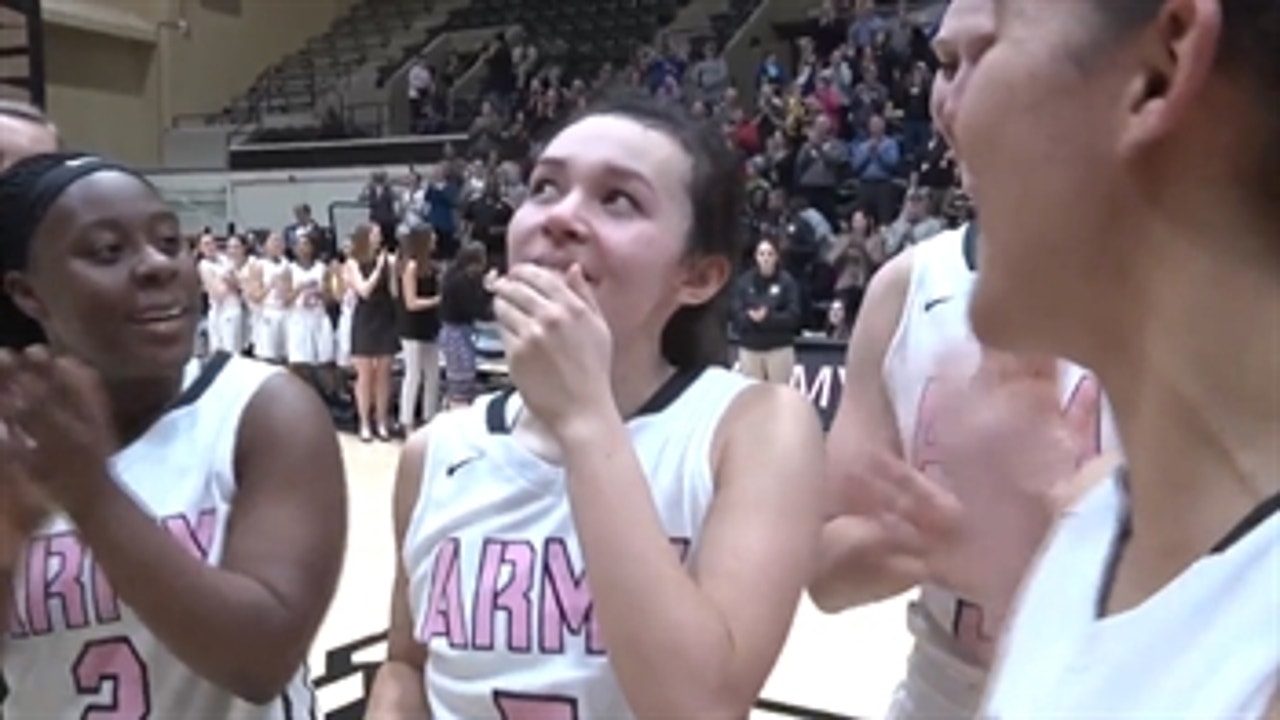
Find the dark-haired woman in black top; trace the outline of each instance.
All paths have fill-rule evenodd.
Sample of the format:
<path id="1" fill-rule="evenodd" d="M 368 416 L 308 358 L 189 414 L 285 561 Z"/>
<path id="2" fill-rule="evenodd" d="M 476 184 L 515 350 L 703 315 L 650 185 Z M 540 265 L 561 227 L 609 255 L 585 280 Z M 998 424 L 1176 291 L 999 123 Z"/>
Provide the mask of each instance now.
<path id="1" fill-rule="evenodd" d="M 416 426 L 416 409 L 420 399 L 422 423 L 428 422 L 438 407 L 440 371 L 437 340 L 440 329 L 439 307 L 441 298 L 438 269 L 433 259 L 436 243 L 435 233 L 428 225 L 411 231 L 402 247 L 400 267 L 400 334 L 404 360 L 404 374 L 400 391 L 399 423 L 406 433 Z"/>
<path id="2" fill-rule="evenodd" d="M 445 373 L 447 400 L 451 407 L 469 405 L 478 392 L 477 375 L 477 355 L 474 341 L 475 323 L 492 317 L 491 298 L 487 287 L 491 282 L 486 274 L 487 252 L 483 244 L 474 241 L 466 243 L 444 274 L 442 289 L 440 345 L 445 358 Z"/>

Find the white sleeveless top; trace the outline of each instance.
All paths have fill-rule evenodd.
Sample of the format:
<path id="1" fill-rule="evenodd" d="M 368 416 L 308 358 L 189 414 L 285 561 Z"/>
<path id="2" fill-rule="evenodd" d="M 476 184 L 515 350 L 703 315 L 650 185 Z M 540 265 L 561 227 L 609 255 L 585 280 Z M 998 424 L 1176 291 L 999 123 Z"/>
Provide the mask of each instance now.
<path id="1" fill-rule="evenodd" d="M 182 665 L 119 598 L 66 516 L 55 516 L 31 538 L 14 583 L 14 615 L 3 651 L 3 671 L 10 690 L 2 715 L 13 720 L 95 717 L 129 720 L 148 718 L 214 718 L 230 720 L 299 720 L 312 717 L 315 702 L 302 668 L 279 700 L 259 707 L 239 700 Z M 219 354 L 202 363 L 194 360 L 188 369 L 182 399 L 140 438 L 116 454 L 109 463 L 118 483 L 187 550 L 212 566 L 221 562 L 228 516 L 237 489 L 234 462 L 237 434 L 244 409 L 266 380 L 280 370 L 250 360 Z"/>
<path id="2" fill-rule="evenodd" d="M 261 304 L 250 301 L 246 291 L 250 286 L 255 266 L 260 261 L 254 258 L 250 258 L 237 268 L 232 264 L 233 272 L 238 284 L 239 292 L 242 298 L 242 302 L 256 310 Z"/>
<path id="3" fill-rule="evenodd" d="M 968 310 L 977 274 L 971 266 L 973 238 L 968 237 L 970 225 L 940 234 L 915 246 L 910 284 L 900 321 L 884 358 L 883 375 L 895 412 L 906 461 L 930 476 L 941 477 L 936 433 L 930 389 L 940 362 L 958 349 L 961 359 L 976 370 L 981 348 L 971 329 Z M 931 625 L 951 636 L 943 639 L 952 654 L 972 660 L 993 654 L 994 628 L 987 627 L 980 608 L 935 585 L 922 586 L 921 602 L 931 619 Z M 1099 418 L 1096 441 L 1081 449 L 1081 460 L 1119 448 L 1109 411 L 1104 407 Z M 1084 382 L 1097 382 L 1079 368 L 1064 362 L 1061 371 L 1064 406 L 1069 404 Z"/>
<path id="4" fill-rule="evenodd" d="M 324 299 L 326 268 L 322 263 L 316 262 L 307 268 L 295 263 L 289 263 L 289 271 L 293 288 L 297 295 L 293 310 L 305 312 L 325 312 Z"/>
<path id="5" fill-rule="evenodd" d="M 210 301 L 210 307 L 227 309 L 240 306 L 241 302 L 239 292 L 228 292 L 219 300 L 215 300 L 213 296 L 216 289 L 228 289 L 231 285 L 236 272 L 230 261 L 223 257 L 219 257 L 215 259 L 203 258 L 198 262 L 198 269 L 204 290 Z"/>
<path id="6" fill-rule="evenodd" d="M 1122 541 L 1127 513 L 1127 495 L 1119 475 L 1092 489 L 1061 521 L 1031 573 L 1007 633 L 982 717 L 1003 720 L 1039 720 L 1043 718 L 1102 718 L 1114 720 L 1261 720 L 1280 679 L 1280 506 L 1280 495 L 1259 506 L 1210 554 L 1200 559 L 1165 587 L 1134 609 L 1100 618 L 1099 608 L 1108 589 L 1113 553 Z"/>
<path id="7" fill-rule="evenodd" d="M 518 395 L 502 393 L 481 398 L 470 408 L 437 415 L 429 426 L 429 447 L 421 491 L 406 534 L 402 559 L 408 572 L 410 605 L 418 640 L 429 648 L 424 682 L 433 720 L 513 720 L 524 717 L 632 718 L 608 661 L 602 639 L 593 621 L 581 550 L 572 517 L 563 468 L 544 462 L 507 434 L 520 406 Z M 703 521 L 714 494 L 711 449 L 714 433 L 731 402 L 752 382 L 723 368 L 709 368 L 699 373 L 678 373 L 627 426 L 652 492 L 655 507 L 676 552 L 687 559 L 698 549 Z"/>
<path id="8" fill-rule="evenodd" d="M 263 286 L 265 293 L 262 304 L 263 308 L 267 310 L 279 310 L 287 307 L 285 294 L 281 288 L 282 281 L 291 271 L 291 263 L 285 260 L 272 260 L 263 258 L 257 261 L 261 268 L 261 274 Z"/>

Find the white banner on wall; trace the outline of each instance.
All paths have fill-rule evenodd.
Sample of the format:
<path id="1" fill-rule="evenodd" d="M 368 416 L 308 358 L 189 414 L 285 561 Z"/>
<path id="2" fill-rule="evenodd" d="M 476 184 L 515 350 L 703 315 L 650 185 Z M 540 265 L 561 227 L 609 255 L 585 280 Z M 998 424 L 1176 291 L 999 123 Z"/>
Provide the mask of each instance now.
<path id="1" fill-rule="evenodd" d="M 385 170 L 393 179 L 409 175 L 410 166 L 398 166 L 289 171 L 203 171 L 155 172 L 147 175 L 179 215 L 184 231 L 194 234 L 207 226 L 220 233 L 230 222 L 242 229 L 281 229 L 293 221 L 292 208 L 300 204 L 309 204 L 318 220 L 327 224 L 329 205 L 336 202 L 355 202 L 374 171 Z M 351 210 L 343 209 L 343 221 L 347 220 Z"/>

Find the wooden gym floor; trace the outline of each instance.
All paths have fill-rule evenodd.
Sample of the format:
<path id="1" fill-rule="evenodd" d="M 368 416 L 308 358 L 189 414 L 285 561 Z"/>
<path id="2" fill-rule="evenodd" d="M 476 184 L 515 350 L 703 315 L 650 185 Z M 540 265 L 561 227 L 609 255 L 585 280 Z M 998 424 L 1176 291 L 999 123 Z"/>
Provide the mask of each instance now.
<path id="1" fill-rule="evenodd" d="M 910 642 L 905 627 L 906 596 L 835 616 L 822 615 L 806 598 L 799 611 L 786 647 L 763 693 L 763 698 L 815 711 L 865 718 L 883 718 L 894 687 L 902 676 Z M 386 629 L 394 558 L 390 500 L 399 446 L 392 444 L 364 444 L 345 434 L 341 439 L 348 480 L 351 512 L 347 559 L 337 596 L 312 651 L 310 665 L 314 674 L 323 672 L 325 651 Z M 325 711 L 357 698 L 361 692 L 359 681 L 353 678 L 320 691 L 321 709 Z M 380 646 L 356 657 L 361 660 L 377 661 L 383 651 Z M 778 716 L 759 710 L 752 715 L 753 720 Z"/>

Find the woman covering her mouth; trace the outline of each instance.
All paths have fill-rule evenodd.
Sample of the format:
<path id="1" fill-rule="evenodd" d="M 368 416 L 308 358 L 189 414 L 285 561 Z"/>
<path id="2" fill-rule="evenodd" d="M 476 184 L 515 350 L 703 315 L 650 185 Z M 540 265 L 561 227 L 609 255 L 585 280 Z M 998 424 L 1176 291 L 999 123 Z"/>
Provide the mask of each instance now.
<path id="1" fill-rule="evenodd" d="M 538 158 L 527 197 L 508 226 L 509 273 L 490 284 L 515 387 L 436 419 L 410 440 L 402 457 L 395 494 L 397 561 L 389 655 L 373 690 L 369 717 L 473 720 L 526 717 L 627 718 L 746 717 L 781 649 L 816 552 L 821 500 L 821 429 L 809 401 L 786 386 L 757 384 L 727 369 L 725 285 L 740 254 L 741 164 L 716 131 L 653 98 L 622 96 L 587 111 L 554 137 Z"/>
<path id="2" fill-rule="evenodd" d="M 0 174 L 0 428 L 0 587 L 19 590 L 0 594 L 0 617 L 14 619 L 1 651 L 9 691 L 2 714 L 13 718 L 86 717 L 109 707 L 114 718 L 195 717 L 277 720 L 315 714 L 302 662 L 336 587 L 343 555 L 346 521 L 344 475 L 332 426 L 316 394 L 290 374 L 253 361 L 218 353 L 205 362 L 192 360 L 199 287 L 196 265 L 175 217 L 153 186 L 132 170 L 83 154 L 54 154 L 29 157 Z"/>

